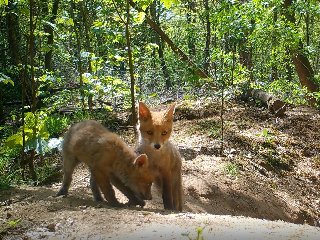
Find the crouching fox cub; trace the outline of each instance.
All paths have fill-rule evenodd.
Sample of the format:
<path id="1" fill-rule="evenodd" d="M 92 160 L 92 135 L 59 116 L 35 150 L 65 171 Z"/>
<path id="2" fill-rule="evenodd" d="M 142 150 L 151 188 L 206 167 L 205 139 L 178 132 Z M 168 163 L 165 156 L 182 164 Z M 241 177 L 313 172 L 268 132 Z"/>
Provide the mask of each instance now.
<path id="1" fill-rule="evenodd" d="M 87 164 L 92 174 L 93 180 L 91 186 L 95 199 L 99 201 L 101 197 L 99 188 L 110 205 L 117 206 L 121 205 L 116 198 L 114 190 L 111 183 L 126 195 L 129 199 L 129 203 L 144 206 L 144 200 L 148 200 L 152 198 L 151 193 L 151 186 L 154 179 L 153 174 L 149 169 L 148 157 L 144 154 L 137 156 L 135 152 L 124 143 L 119 136 L 107 130 L 97 121 L 88 120 L 73 125 L 67 132 L 64 139 L 62 152 L 63 160 L 63 170 L 64 174 L 63 183 L 57 195 L 67 195 L 71 182 L 74 169 L 79 162 L 83 162 Z"/>

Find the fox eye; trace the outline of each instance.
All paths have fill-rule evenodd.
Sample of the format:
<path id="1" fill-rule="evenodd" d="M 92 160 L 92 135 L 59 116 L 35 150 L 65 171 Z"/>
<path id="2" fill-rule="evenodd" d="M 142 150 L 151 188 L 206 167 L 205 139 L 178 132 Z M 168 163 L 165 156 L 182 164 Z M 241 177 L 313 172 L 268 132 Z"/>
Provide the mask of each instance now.
<path id="1" fill-rule="evenodd" d="M 154 132 L 150 130 L 148 131 L 147 132 L 148 135 L 152 135 L 153 133 Z"/>
<path id="2" fill-rule="evenodd" d="M 167 131 L 164 131 L 160 134 L 164 136 L 165 135 L 167 135 Z"/>

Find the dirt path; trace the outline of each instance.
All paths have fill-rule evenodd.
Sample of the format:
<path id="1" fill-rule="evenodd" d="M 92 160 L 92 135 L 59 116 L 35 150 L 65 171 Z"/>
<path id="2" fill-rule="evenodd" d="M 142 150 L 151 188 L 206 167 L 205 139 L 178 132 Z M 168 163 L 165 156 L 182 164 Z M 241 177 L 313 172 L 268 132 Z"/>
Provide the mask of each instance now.
<path id="1" fill-rule="evenodd" d="M 203 230 L 201 235 L 206 239 L 292 239 L 319 239 L 320 229 L 316 227 L 288 223 L 281 221 L 270 221 L 253 218 L 225 215 L 216 215 L 204 213 L 196 214 L 188 212 L 178 213 L 172 213 L 167 211 L 156 209 L 154 205 L 150 203 L 143 209 L 137 208 L 125 208 L 119 209 L 111 208 L 104 204 L 98 204 L 93 202 L 88 188 L 79 184 L 77 188 L 75 185 L 70 196 L 66 198 L 59 198 L 53 197 L 56 189 L 41 187 L 37 188 L 31 187 L 24 187 L 10 191 L 11 205 L 2 208 L 1 216 L 8 216 L 21 219 L 20 227 L 9 230 L 3 239 L 122 239 L 196 239 L 198 228 Z M 120 199 L 125 198 L 118 193 Z"/>
<path id="2" fill-rule="evenodd" d="M 230 104 L 226 112 L 225 157 L 218 157 L 219 142 L 214 133 L 219 118 L 214 106 L 205 106 L 186 113 L 182 107 L 177 113 L 174 140 L 178 145 L 183 157 L 183 179 L 185 200 L 183 213 L 173 213 L 163 210 L 162 201 L 157 192 L 153 192 L 153 200 L 147 202 L 144 208 L 129 208 L 117 209 L 93 202 L 89 187 L 89 174 L 85 167 L 81 166 L 76 170 L 68 198 L 58 198 L 54 197 L 60 185 L 60 181 L 45 187 L 22 186 L 1 192 L 0 199 L 0 238 L 10 239 L 181 239 L 197 239 L 197 228 L 203 228 L 203 239 L 320 239 L 320 149 L 319 140 L 320 112 L 304 108 L 290 109 L 284 119 L 277 119 L 262 110 L 247 108 L 237 105 Z M 125 131 L 119 133 L 127 140 L 132 138 L 132 133 Z M 122 202 L 126 202 L 126 198 L 117 191 L 117 196 Z M 263 129 L 267 129 L 270 135 L 262 136 Z M 197 117 L 187 120 L 193 113 Z"/>

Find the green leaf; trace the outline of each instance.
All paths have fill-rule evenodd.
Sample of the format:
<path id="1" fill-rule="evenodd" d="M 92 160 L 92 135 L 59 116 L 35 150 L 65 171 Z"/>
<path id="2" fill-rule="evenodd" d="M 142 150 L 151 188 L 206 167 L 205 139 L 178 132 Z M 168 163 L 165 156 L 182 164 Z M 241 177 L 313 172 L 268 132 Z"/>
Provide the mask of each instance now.
<path id="1" fill-rule="evenodd" d="M 119 55 L 115 55 L 114 57 L 116 60 L 117 61 L 121 62 L 125 60 L 125 58 Z"/>
<path id="2" fill-rule="evenodd" d="M 12 227 L 16 227 L 21 221 L 20 217 L 19 219 L 14 220 L 10 220 L 8 223 L 9 226 Z"/>
<path id="3" fill-rule="evenodd" d="M 168 9 L 174 4 L 180 3 L 179 2 L 179 0 L 161 0 L 162 4 L 163 2 L 164 7 Z"/>
<path id="4" fill-rule="evenodd" d="M 59 18 L 57 19 L 57 23 L 62 24 L 64 24 L 68 26 L 74 26 L 74 23 L 72 18 L 64 17 Z"/>
<path id="5" fill-rule="evenodd" d="M 262 134 L 263 137 L 267 137 L 269 134 L 268 129 L 263 129 Z"/>
<path id="6" fill-rule="evenodd" d="M 139 3 L 139 6 L 144 10 L 146 10 L 148 6 L 152 3 L 152 0 L 134 0 L 134 2 Z"/>
<path id="7" fill-rule="evenodd" d="M 4 5 L 8 5 L 8 0 L 0 0 L 0 6 Z"/>
<path id="8" fill-rule="evenodd" d="M 139 24 L 142 24 L 145 19 L 145 13 L 143 12 L 139 12 L 136 18 L 136 22 Z"/>
<path id="9" fill-rule="evenodd" d="M 5 142 L 5 145 L 9 147 L 14 147 L 18 145 L 22 146 L 23 145 L 23 141 L 22 136 L 20 133 L 17 133 L 7 138 Z"/>
<path id="10" fill-rule="evenodd" d="M 0 82 L 4 82 L 2 83 L 6 84 L 10 83 L 13 87 L 14 85 L 14 83 L 9 77 L 4 74 L 0 72 Z"/>

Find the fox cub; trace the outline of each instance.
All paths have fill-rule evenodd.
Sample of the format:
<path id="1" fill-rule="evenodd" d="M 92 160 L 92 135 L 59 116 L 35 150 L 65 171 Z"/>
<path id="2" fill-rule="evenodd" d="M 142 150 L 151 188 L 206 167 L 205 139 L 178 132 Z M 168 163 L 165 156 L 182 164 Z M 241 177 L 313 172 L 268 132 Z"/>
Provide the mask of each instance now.
<path id="1" fill-rule="evenodd" d="M 101 190 L 108 203 L 113 206 L 122 206 L 115 197 L 115 193 L 111 183 L 126 195 L 129 199 L 129 203 L 144 206 L 144 200 L 152 199 L 151 192 L 151 186 L 154 179 L 153 174 L 148 167 L 149 163 L 147 155 L 143 154 L 137 156 L 135 152 L 124 143 L 119 136 L 107 130 L 97 121 L 88 120 L 73 125 L 67 132 L 64 139 L 62 152 L 63 160 L 63 170 L 64 174 L 63 183 L 57 195 L 67 195 L 71 182 L 74 169 L 79 162 L 83 162 L 87 164 L 92 174 L 93 179 L 91 186 L 95 200 L 102 200 L 99 189 Z"/>
<path id="2" fill-rule="evenodd" d="M 171 105 L 167 111 L 150 111 L 148 107 L 144 103 L 140 102 L 139 105 L 139 119 L 137 128 L 139 133 L 139 139 L 138 152 L 147 154 L 150 166 L 155 172 L 156 181 L 155 182 L 158 187 L 162 190 L 162 195 L 164 208 L 173 210 L 182 211 L 182 185 L 181 166 L 182 164 L 181 157 L 178 150 L 169 140 L 172 131 L 173 123 L 173 117 L 175 109 L 175 104 Z"/>

